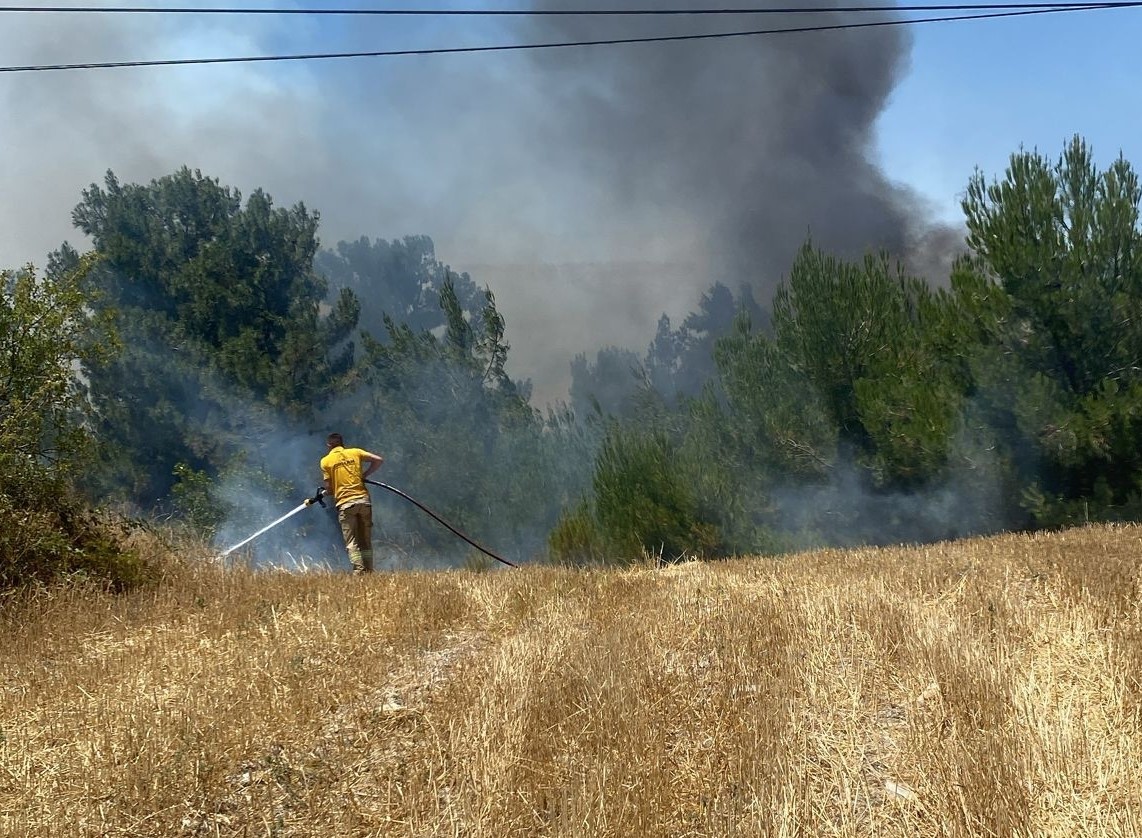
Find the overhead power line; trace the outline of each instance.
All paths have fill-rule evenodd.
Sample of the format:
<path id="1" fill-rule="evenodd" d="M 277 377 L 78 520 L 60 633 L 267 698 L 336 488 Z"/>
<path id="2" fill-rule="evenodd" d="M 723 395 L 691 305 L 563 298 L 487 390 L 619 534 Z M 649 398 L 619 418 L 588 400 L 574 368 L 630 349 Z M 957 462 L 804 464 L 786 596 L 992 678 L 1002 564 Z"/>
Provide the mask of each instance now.
<path id="1" fill-rule="evenodd" d="M 598 39 L 542 43 L 343 52 L 256 56 L 174 59 L 29 65 L 0 67 L 0 73 L 198 65 L 413 56 L 526 51 L 580 47 L 694 41 L 832 31 L 1015 17 L 1116 8 L 1134 8 L 1142 6 L 1142 0 L 1133 0 L 1127 3 L 1090 5 L 922 18 L 882 20 L 714 33 Z"/>
<path id="2" fill-rule="evenodd" d="M 1058 9 L 1134 8 L 1137 3 L 1126 0 L 1112 0 L 1108 2 L 1035 2 L 887 5 L 758 7 L 702 9 L 695 8 L 679 9 L 504 9 L 334 8 L 154 7 L 18 6 L 0 5 L 0 12 L 25 13 L 228 15 L 312 15 L 339 16 L 419 16 L 436 17 L 459 16 L 487 17 L 502 16 L 578 16 L 587 17 L 610 16 L 700 16 L 904 12 L 1027 10 L 1035 9 Z"/>

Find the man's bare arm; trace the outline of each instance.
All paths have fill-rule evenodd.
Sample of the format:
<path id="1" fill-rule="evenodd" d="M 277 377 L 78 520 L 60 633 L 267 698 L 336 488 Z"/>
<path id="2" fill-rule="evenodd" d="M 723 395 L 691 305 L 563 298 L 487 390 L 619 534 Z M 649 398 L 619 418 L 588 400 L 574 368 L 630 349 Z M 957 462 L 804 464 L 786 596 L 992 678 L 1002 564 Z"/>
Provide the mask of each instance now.
<path id="1" fill-rule="evenodd" d="M 362 473 L 362 479 L 367 478 L 379 468 L 383 464 L 384 460 L 382 456 L 374 454 L 370 452 L 363 452 L 362 459 L 367 461 L 368 465 Z"/>

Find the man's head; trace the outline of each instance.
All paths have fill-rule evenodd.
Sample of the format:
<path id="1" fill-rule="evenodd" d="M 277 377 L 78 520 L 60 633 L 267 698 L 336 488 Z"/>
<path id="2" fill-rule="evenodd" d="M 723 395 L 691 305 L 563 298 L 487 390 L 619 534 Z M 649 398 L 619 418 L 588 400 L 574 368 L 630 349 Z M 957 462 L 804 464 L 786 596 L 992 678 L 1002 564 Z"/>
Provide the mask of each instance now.
<path id="1" fill-rule="evenodd" d="M 344 443 L 342 435 L 339 433 L 330 433 L 327 438 L 327 445 L 330 450 L 337 447 L 343 447 Z"/>

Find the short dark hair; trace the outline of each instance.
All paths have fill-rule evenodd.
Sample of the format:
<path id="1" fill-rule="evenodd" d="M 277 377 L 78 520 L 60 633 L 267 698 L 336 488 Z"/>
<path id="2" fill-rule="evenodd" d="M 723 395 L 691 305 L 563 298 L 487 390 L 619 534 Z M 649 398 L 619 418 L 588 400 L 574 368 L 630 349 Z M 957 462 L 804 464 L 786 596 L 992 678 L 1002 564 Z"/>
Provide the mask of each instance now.
<path id="1" fill-rule="evenodd" d="M 327 438 L 327 444 L 331 447 L 344 446 L 343 436 L 339 433 L 330 433 Z"/>

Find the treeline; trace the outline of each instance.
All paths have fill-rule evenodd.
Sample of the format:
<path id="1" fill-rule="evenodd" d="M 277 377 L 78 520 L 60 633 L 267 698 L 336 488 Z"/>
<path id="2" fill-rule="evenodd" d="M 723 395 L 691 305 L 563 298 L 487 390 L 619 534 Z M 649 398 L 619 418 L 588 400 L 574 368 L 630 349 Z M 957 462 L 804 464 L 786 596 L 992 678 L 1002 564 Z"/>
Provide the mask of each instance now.
<path id="1" fill-rule="evenodd" d="M 84 191 L 72 219 L 94 245 L 88 255 L 63 245 L 38 279 L 30 269 L 6 273 L 1 333 L 11 354 L 0 419 L 4 464 L 0 528 L 8 539 L 22 516 L 43 514 L 39 532 L 65 533 L 59 543 L 6 552 L 6 579 L 53 572 L 84 547 L 79 527 L 62 523 L 60 494 L 164 517 L 222 540 L 276 516 L 313 488 L 327 430 L 386 455 L 385 479 L 423 499 L 466 531 L 520 560 L 623 561 L 651 553 L 667 559 L 780 551 L 811 544 L 881 543 L 1139 517 L 1142 325 L 1135 316 L 1142 302 L 1138 177 L 1124 159 L 1099 171 L 1086 144 L 1076 137 L 1058 160 L 1020 151 L 999 181 L 974 174 L 963 199 L 968 247 L 942 288 L 905 274 L 886 256 L 845 263 L 806 243 L 771 302 L 716 284 L 677 329 L 665 317 L 645 356 L 613 348 L 573 361 L 570 403 L 539 411 L 529 403 L 529 386 L 508 376 L 505 325 L 491 291 L 440 264 L 427 237 L 318 245 L 318 216 L 302 205 L 280 209 L 260 190 L 247 197 L 187 168 L 146 185 L 122 184 L 113 175 Z M 456 556 L 452 538 L 413 510 L 381 502 L 381 531 L 395 551 Z M 278 548 L 335 554 L 336 532 L 329 517 L 306 516 L 282 532 Z"/>
<path id="2" fill-rule="evenodd" d="M 1139 518 L 1142 481 L 1142 253 L 1139 241 L 1139 177 L 1123 158 L 1100 172 L 1086 143 L 1076 137 L 1056 162 L 1034 152 L 1018 152 L 1001 180 L 989 181 L 977 171 L 963 197 L 968 251 L 956 263 L 945 289 L 905 275 L 883 256 L 848 264 L 805 244 L 761 324 L 744 306 L 727 333 L 713 342 L 714 374 L 701 392 L 672 409 L 644 386 L 613 402 L 627 418 L 611 422 L 596 462 L 591 493 L 553 532 L 552 543 L 560 554 L 598 557 L 642 549 L 665 555 L 748 553 L 823 543 L 841 544 L 928 540 L 1013 528 L 1037 528 Z M 644 383 L 662 366 L 653 346 L 641 368 Z"/>
<path id="3" fill-rule="evenodd" d="M 61 494 L 205 534 L 223 548 L 314 493 L 326 434 L 336 428 L 351 443 L 385 454 L 384 478 L 425 501 L 455 525 L 522 561 L 546 554 L 546 536 L 590 472 L 590 444 L 565 409 L 540 413 L 529 404 L 529 387 L 506 374 L 505 324 L 492 293 L 439 263 L 426 236 L 390 242 L 363 239 L 320 250 L 317 215 L 302 205 L 279 209 L 262 190 L 246 197 L 197 171 L 184 169 L 145 185 L 122 183 L 112 174 L 84 191 L 72 219 L 93 245 L 83 256 L 66 243 L 50 256 L 43 278 L 29 268 L 4 273 L 13 306 L 3 317 L 14 355 L 26 352 L 20 330 L 43 319 L 21 302 L 21 289 L 32 289 L 56 315 L 74 319 L 75 346 L 60 341 L 55 327 L 35 326 L 44 345 L 41 369 L 5 386 L 11 404 L 35 398 L 39 407 L 7 421 L 37 473 L 55 482 L 9 495 L 52 514 Z M 379 537 L 415 562 L 465 559 L 452 536 L 417 511 L 377 491 Z M 332 511 L 307 513 L 252 546 L 266 556 L 325 560 L 339 556 L 340 537 Z M 9 579 L 57 575 L 71 552 L 40 547 L 10 552 Z M 45 373 L 59 379 L 59 394 L 35 390 Z M 20 513 L 14 512 L 0 528 L 19 532 Z"/>

